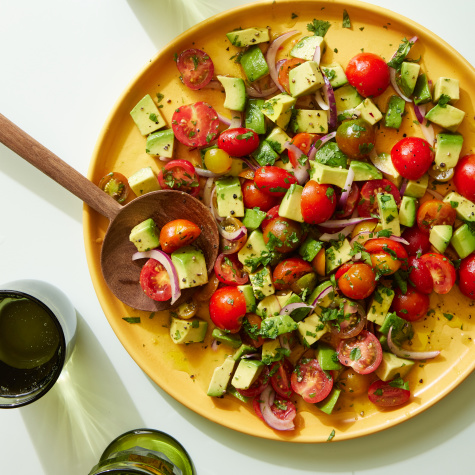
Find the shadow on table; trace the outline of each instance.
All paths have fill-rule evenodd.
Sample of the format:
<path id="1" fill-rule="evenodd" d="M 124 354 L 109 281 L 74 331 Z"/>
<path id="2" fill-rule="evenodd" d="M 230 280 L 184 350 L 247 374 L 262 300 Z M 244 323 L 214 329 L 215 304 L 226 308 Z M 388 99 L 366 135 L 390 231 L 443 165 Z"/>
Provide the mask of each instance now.
<path id="1" fill-rule="evenodd" d="M 76 345 L 72 355 L 55 386 L 41 399 L 33 404 L 19 409 L 43 467 L 44 472 L 50 475 L 79 474 L 87 474 L 98 461 L 104 449 L 115 437 L 128 430 L 144 426 L 144 423 L 126 389 L 98 340 L 82 317 L 78 314 L 78 328 Z"/>

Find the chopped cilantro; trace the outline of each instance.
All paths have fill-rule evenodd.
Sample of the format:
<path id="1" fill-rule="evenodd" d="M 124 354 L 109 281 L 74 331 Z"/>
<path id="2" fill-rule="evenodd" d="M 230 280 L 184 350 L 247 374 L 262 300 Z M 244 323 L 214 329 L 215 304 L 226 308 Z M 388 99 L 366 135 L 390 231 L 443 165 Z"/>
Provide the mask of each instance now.
<path id="1" fill-rule="evenodd" d="M 322 20 L 318 20 L 314 19 L 311 23 L 307 24 L 307 30 L 314 33 L 315 36 L 319 36 L 324 37 L 331 25 L 330 22 Z"/>
<path id="2" fill-rule="evenodd" d="M 132 324 L 136 324 L 141 322 L 141 321 L 140 317 L 123 317 L 122 319 L 128 323 Z"/>
<path id="3" fill-rule="evenodd" d="M 346 9 L 344 9 L 343 12 L 343 20 L 342 27 L 345 28 L 351 28 L 351 21 L 348 13 Z"/>

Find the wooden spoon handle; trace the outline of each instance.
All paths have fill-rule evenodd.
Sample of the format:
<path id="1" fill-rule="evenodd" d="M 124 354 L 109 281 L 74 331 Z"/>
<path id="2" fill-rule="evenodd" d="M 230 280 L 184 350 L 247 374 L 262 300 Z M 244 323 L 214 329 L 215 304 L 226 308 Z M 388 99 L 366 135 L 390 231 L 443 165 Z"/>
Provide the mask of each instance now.
<path id="1" fill-rule="evenodd" d="M 6 146 L 62 186 L 102 215 L 112 220 L 122 208 L 120 204 L 85 177 L 38 142 L 14 124 L 0 113 L 0 142 Z"/>

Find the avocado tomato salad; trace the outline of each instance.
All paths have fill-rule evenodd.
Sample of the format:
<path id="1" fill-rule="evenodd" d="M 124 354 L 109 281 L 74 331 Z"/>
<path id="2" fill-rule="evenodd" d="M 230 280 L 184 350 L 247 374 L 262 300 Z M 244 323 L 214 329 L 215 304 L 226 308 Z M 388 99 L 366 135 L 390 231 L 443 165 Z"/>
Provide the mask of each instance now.
<path id="1" fill-rule="evenodd" d="M 170 335 L 177 344 L 203 343 L 208 327 L 212 325 L 212 349 L 225 344 L 227 357 L 215 369 L 208 388 L 209 397 L 234 397 L 252 405 L 258 417 L 275 430 L 294 430 L 298 397 L 327 414 L 337 411 L 341 399 L 366 393 L 370 401 L 381 408 L 403 405 L 411 399 L 411 389 L 405 379 L 417 361 L 437 358 L 443 348 L 429 351 L 412 350 L 413 322 L 431 317 L 429 294 L 447 295 L 457 281 L 462 294 L 475 300 L 475 155 L 462 155 L 463 136 L 456 132 L 466 113 L 456 107 L 460 92 L 457 77 L 433 77 L 422 67 L 419 54 L 413 54 L 418 38 L 402 39 L 389 61 L 373 52 L 360 51 L 355 43 L 355 54 L 347 64 L 325 63 L 325 35 L 331 23 L 313 19 L 305 31 L 275 32 L 260 26 L 228 32 L 227 43 L 243 73 L 238 77 L 226 74 L 226 64 L 216 65 L 206 52 L 192 47 L 176 55 L 176 64 L 184 87 L 215 92 L 216 101 L 223 101 L 229 116 L 218 113 L 209 99 L 182 105 L 165 119 L 150 94 L 144 97 L 130 113 L 146 141 L 146 152 L 165 162 L 157 177 L 149 166 L 126 178 L 114 172 L 103 182 L 115 193 L 131 188 L 137 195 L 160 189 L 175 189 L 191 194 L 205 202 L 216 220 L 221 237 L 220 253 L 208 277 L 203 256 L 192 244 L 200 232 L 200 224 L 177 219 L 160 230 L 148 219 L 131 230 L 131 239 L 137 247 L 135 258 L 148 258 L 141 275 L 141 286 L 152 299 L 175 302 L 183 288 L 199 287 L 193 300 L 172 312 Z M 385 153 L 378 151 L 378 132 L 391 129 L 398 137 Z M 199 162 L 174 153 L 175 139 L 190 151 L 199 151 Z M 428 186 L 432 180 L 442 183 L 452 180 L 455 190 L 442 195 Z M 398 132 L 410 115 L 418 122 L 413 135 Z M 195 317 L 198 307 L 209 306 L 209 319 Z"/>

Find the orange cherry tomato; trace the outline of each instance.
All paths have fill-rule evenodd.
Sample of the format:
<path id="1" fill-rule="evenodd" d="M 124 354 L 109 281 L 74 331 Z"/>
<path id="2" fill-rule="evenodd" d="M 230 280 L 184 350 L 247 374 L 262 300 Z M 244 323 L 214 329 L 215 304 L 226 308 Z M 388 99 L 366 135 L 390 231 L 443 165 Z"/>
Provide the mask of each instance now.
<path id="1" fill-rule="evenodd" d="M 183 219 L 178 219 L 165 224 L 162 228 L 160 234 L 160 244 L 163 251 L 167 253 L 171 253 L 182 247 L 190 244 L 198 238 L 201 233 L 201 229 L 193 222 Z"/>

